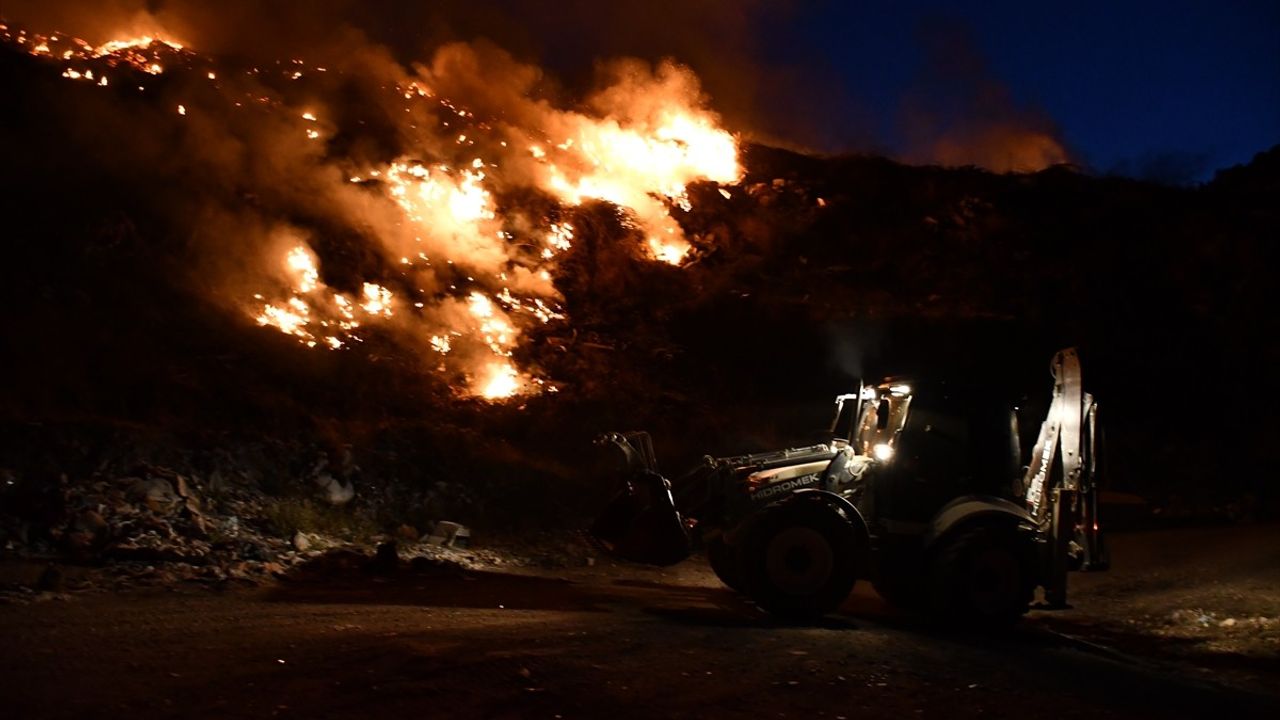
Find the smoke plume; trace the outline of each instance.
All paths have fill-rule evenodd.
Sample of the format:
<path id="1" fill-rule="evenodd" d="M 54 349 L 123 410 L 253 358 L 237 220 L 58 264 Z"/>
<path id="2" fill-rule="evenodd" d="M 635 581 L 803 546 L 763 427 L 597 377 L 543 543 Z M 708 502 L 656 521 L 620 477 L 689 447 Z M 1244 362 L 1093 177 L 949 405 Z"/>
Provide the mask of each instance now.
<path id="1" fill-rule="evenodd" d="M 909 92 L 904 102 L 901 125 L 907 145 L 907 156 L 911 161 L 952 166 L 975 165 L 999 172 L 1031 172 L 1071 160 L 1051 121 L 1042 112 L 1015 104 L 1007 87 L 994 77 L 966 30 L 954 23 L 934 23 L 921 30 L 921 40 L 926 52 L 924 69 L 913 90 Z"/>

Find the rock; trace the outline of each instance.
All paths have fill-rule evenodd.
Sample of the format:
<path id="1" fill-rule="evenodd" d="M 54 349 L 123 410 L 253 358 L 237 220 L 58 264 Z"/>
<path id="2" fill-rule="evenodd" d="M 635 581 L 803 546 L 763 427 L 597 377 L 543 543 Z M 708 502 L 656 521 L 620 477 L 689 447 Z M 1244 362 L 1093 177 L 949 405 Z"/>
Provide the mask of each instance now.
<path id="1" fill-rule="evenodd" d="M 93 554 L 95 544 L 93 535 L 89 533 L 81 531 L 73 531 L 67 533 L 63 539 L 64 546 L 71 557 L 78 560 L 85 560 L 90 558 Z"/>
<path id="2" fill-rule="evenodd" d="M 427 539 L 428 544 L 448 547 L 465 548 L 470 546 L 470 532 L 467 527 L 455 522 L 445 521 L 440 521 L 435 526 L 431 534 Z"/>
<path id="3" fill-rule="evenodd" d="M 262 561 L 270 561 L 275 559 L 275 554 L 268 548 L 258 542 L 245 541 L 240 544 L 239 549 L 239 556 L 245 560 Z M 303 541 L 308 542 L 304 536 Z"/>
<path id="4" fill-rule="evenodd" d="M 222 519 L 219 525 L 219 529 L 222 534 L 231 537 L 237 536 L 240 532 L 241 523 L 239 517 L 235 516 L 229 516 Z"/>
<path id="5" fill-rule="evenodd" d="M 195 531 L 196 536 L 203 538 L 209 537 L 208 525 L 203 516 L 197 512 L 191 512 L 188 508 L 188 517 L 191 529 Z"/>
<path id="6" fill-rule="evenodd" d="M 64 540 L 66 549 L 72 556 L 82 560 L 89 559 L 103 549 L 109 540 L 111 535 L 109 523 L 102 515 L 93 510 L 86 510 L 77 514 L 68 528 Z"/>
<path id="7" fill-rule="evenodd" d="M 242 561 L 228 564 L 224 569 L 226 576 L 232 579 L 240 580 L 249 578 L 249 566 L 247 562 Z"/>
<path id="8" fill-rule="evenodd" d="M 304 552 L 311 547 L 311 543 L 305 534 L 298 530 L 292 538 L 292 546 L 299 552 Z"/>
<path id="9" fill-rule="evenodd" d="M 105 518 L 99 513 L 93 510 L 86 510 L 77 515 L 75 522 L 77 529 L 95 533 L 101 533 L 109 530 L 109 525 Z"/>
<path id="10" fill-rule="evenodd" d="M 344 505 L 354 498 L 354 485 L 350 483 L 344 483 L 326 473 L 317 476 L 314 481 L 320 488 L 326 502 L 336 506 Z"/>
<path id="11" fill-rule="evenodd" d="M 179 499 L 175 493 L 172 485 L 166 480 L 159 478 L 148 478 L 135 480 L 129 487 L 129 498 L 143 502 L 152 512 L 167 513 L 173 510 Z"/>

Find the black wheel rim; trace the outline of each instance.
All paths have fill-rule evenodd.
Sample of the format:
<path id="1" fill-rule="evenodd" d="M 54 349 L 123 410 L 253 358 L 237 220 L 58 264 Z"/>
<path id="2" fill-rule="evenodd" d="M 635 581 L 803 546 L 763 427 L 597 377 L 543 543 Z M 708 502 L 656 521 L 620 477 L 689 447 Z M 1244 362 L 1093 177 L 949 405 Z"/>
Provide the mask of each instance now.
<path id="1" fill-rule="evenodd" d="M 770 583 L 782 593 L 794 596 L 803 596 L 815 594 L 828 584 L 835 568 L 835 555 L 827 539 L 816 530 L 805 527 L 794 527 L 785 529 L 773 536 L 766 547 L 764 556 L 766 575 Z"/>

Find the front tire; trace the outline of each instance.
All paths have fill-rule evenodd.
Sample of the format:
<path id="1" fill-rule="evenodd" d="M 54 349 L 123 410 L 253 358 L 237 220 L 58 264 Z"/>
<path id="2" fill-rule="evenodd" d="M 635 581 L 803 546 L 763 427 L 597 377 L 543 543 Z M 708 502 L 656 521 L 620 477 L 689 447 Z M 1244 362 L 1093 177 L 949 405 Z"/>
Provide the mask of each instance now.
<path id="1" fill-rule="evenodd" d="M 858 536 L 844 511 L 819 502 L 799 499 L 764 511 L 743 555 L 744 578 L 747 593 L 755 603 L 768 613 L 784 618 L 811 619 L 836 610 L 850 594 L 857 578 Z"/>

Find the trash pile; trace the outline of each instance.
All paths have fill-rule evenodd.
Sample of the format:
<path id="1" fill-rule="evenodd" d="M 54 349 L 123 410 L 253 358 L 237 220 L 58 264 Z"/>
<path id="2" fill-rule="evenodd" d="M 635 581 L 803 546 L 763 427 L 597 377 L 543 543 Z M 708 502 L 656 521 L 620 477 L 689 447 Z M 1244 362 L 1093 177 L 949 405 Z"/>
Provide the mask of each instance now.
<path id="1" fill-rule="evenodd" d="M 85 591 L 112 591 L 188 584 L 198 587 L 254 586 L 281 580 L 344 572 L 354 566 L 387 565 L 387 553 L 398 562 L 463 570 L 527 567 L 568 567 L 594 564 L 594 551 L 583 541 L 561 535 L 480 548 L 472 546 L 472 528 L 456 521 L 432 519 L 450 511 L 470 507 L 467 495 L 446 482 L 433 482 L 425 490 L 408 488 L 402 483 L 379 483 L 364 475 L 347 450 L 330 458 L 304 449 L 287 462 L 274 463 L 243 458 L 252 452 L 221 453 L 219 462 L 177 461 L 183 472 L 155 462 L 93 460 L 94 469 L 73 480 L 65 472 L 52 477 L 0 467 L 0 601 L 20 602 Z M 284 479 L 270 479 L 291 465 L 298 470 Z"/>
<path id="2" fill-rule="evenodd" d="M 185 580 L 220 582 L 235 580 L 256 582 L 282 573 L 297 556 L 286 538 L 276 537 L 262 521 L 269 498 L 251 485 L 232 481 L 217 473 L 208 478 L 186 475 L 167 468 L 141 464 L 125 475 L 72 482 L 63 474 L 56 489 L 46 495 L 42 513 L 8 514 L 25 508 L 6 508 L 0 520 L 6 557 L 87 568 L 78 586 L 160 585 Z M 47 590 L 75 589 L 45 573 L 39 583 Z M 19 481 L 11 475 L 5 481 L 12 486 Z"/>

